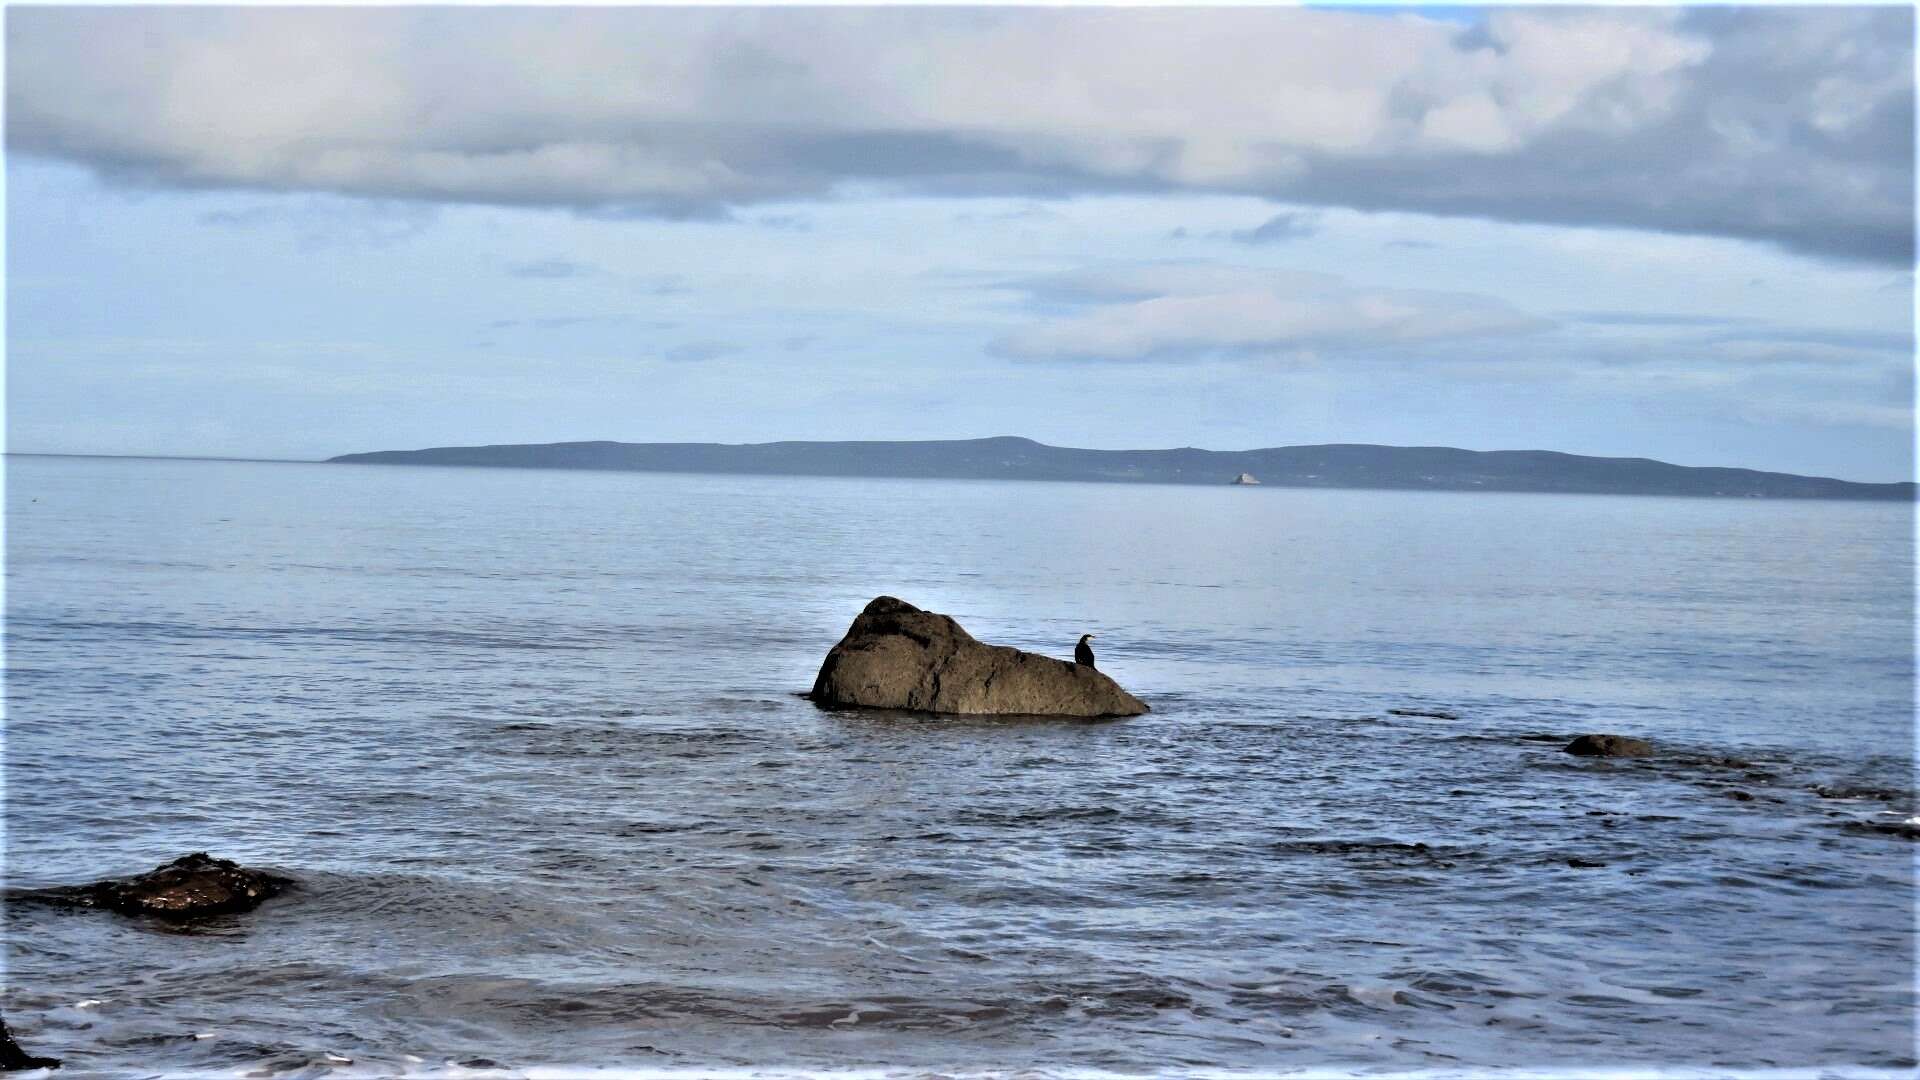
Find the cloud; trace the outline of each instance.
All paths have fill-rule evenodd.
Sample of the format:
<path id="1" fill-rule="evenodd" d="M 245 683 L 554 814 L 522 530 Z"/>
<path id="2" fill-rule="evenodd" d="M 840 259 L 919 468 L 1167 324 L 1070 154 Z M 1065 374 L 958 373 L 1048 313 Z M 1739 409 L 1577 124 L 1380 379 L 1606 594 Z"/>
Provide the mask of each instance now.
<path id="1" fill-rule="evenodd" d="M 673 275 L 637 284 L 638 290 L 645 295 L 662 296 L 671 296 L 686 295 L 693 292 L 693 288 L 680 276 Z"/>
<path id="2" fill-rule="evenodd" d="M 1825 378 L 1846 378 L 1849 370 L 1870 378 L 1889 370 L 1910 369 L 1915 343 L 1910 330 L 1887 331 L 1852 328 L 1777 324 L 1756 317 L 1600 311 L 1559 313 L 1568 331 L 1559 338 L 1559 356 L 1565 364 L 1594 363 L 1618 367 L 1679 364 L 1726 371 L 1774 366 L 1826 368 Z"/>
<path id="3" fill-rule="evenodd" d="M 957 224 L 1012 222 L 1047 222 L 1064 220 L 1064 215 L 1041 205 L 1029 204 L 1024 206 L 1003 211 L 981 212 L 964 212 L 953 215 L 952 220 Z"/>
<path id="4" fill-rule="evenodd" d="M 526 320 L 526 325 L 538 329 L 565 329 L 577 326 L 626 321 L 623 316 L 549 316 Z"/>
<path id="5" fill-rule="evenodd" d="M 663 355 L 664 359 L 677 363 L 701 363 L 741 351 L 741 346 L 731 343 L 708 340 L 685 343 L 667 350 Z"/>
<path id="6" fill-rule="evenodd" d="M 542 331 L 565 330 L 581 327 L 604 327 L 618 325 L 636 325 L 655 330 L 675 328 L 678 324 L 670 321 L 642 321 L 632 314 L 583 314 L 493 319 L 484 324 L 488 329 L 499 330 L 522 328 Z"/>
<path id="7" fill-rule="evenodd" d="M 1713 334 L 1700 343 L 1698 355 L 1734 366 L 1789 366 L 1803 368 L 1822 368 L 1827 378 L 1874 379 L 1887 372 L 1912 369 L 1913 339 L 1909 332 L 1888 333 L 1841 329 L 1760 326 Z"/>
<path id="8" fill-rule="evenodd" d="M 7 140 L 12 152 L 80 162 L 117 181 L 160 186 L 317 191 L 414 200 L 566 207 L 589 213 L 719 217 L 740 204 L 824 196 L 850 180 L 947 195 L 1141 190 L 1249 193 L 1300 204 L 1691 232 L 1767 241 L 1815 254 L 1906 264 L 1913 253 L 1913 11 L 1902 8 L 1495 9 L 1469 25 L 1417 15 L 1298 9 L 200 8 L 41 7 L 9 13 Z"/>
<path id="9" fill-rule="evenodd" d="M 1612 311 L 1577 311 L 1560 313 L 1561 317 L 1572 321 L 1597 325 L 1639 327 L 1690 327 L 1735 325 L 1752 321 L 1749 317 L 1704 315 L 1687 313 Z"/>
<path id="10" fill-rule="evenodd" d="M 1017 359 L 1133 361 L 1223 355 L 1265 355 L 1318 351 L 1352 351 L 1454 340 L 1509 336 L 1547 329 L 1552 325 L 1491 298 L 1463 293 L 1371 287 L 1353 284 L 1337 276 L 1184 261 L 1089 270 L 1028 281 L 1023 288 L 1039 305 L 1077 309 L 1017 330 L 992 343 L 994 351 Z"/>
<path id="11" fill-rule="evenodd" d="M 813 228 L 813 221 L 804 215 L 792 214 L 770 214 L 760 216 L 754 219 L 754 223 L 764 228 L 781 231 L 800 232 L 811 232 Z"/>
<path id="12" fill-rule="evenodd" d="M 1914 352 L 1914 338 L 1911 330 L 1887 331 L 1822 328 L 1775 328 L 1766 330 L 1746 331 L 1726 334 L 1720 339 L 1729 342 L 1749 342 L 1790 346 L 1809 346 L 1847 352 L 1875 352 L 1909 356 Z"/>
<path id="13" fill-rule="evenodd" d="M 1888 358 L 1885 351 L 1785 339 L 1742 338 L 1718 341 L 1703 351 L 1703 356 L 1737 365 L 1807 365 L 1840 368 L 1858 368 L 1882 363 Z"/>
<path id="14" fill-rule="evenodd" d="M 1228 236 L 1236 242 L 1253 245 L 1280 243 L 1311 236 L 1319 232 L 1318 215 L 1310 212 L 1291 211 L 1275 215 L 1253 229 L 1232 231 Z"/>
<path id="15" fill-rule="evenodd" d="M 237 230 L 287 230 L 302 251 L 314 251 L 331 248 L 387 249 L 423 233 L 438 220 L 438 206 L 389 200 L 360 200 L 318 195 L 288 203 L 281 200 L 208 211 L 197 216 L 199 224 L 213 228 Z"/>
<path id="16" fill-rule="evenodd" d="M 1749 406 L 1747 410 L 1763 421 L 1808 422 L 1825 426 L 1842 427 L 1865 426 L 1912 432 L 1915 422 L 1914 410 L 1906 405 L 1840 401 L 1795 401 L 1761 401 Z"/>
<path id="17" fill-rule="evenodd" d="M 513 277 L 535 279 L 564 279 L 590 276 L 599 272 L 599 268 L 594 265 L 561 258 L 547 259 L 515 263 L 508 266 L 507 273 Z"/>

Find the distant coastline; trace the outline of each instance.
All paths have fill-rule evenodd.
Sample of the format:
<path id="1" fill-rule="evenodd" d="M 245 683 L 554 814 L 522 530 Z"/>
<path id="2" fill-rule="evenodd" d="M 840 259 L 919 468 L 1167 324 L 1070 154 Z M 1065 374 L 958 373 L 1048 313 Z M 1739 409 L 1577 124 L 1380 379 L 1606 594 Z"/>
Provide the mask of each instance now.
<path id="1" fill-rule="evenodd" d="M 1545 451 L 1472 451 L 1452 448 L 1335 444 L 1224 451 L 1184 448 L 1160 450 L 1096 450 L 1049 446 L 1026 438 L 1005 436 L 970 440 L 830 442 L 789 441 L 757 444 L 577 442 L 449 447 L 347 454 L 328 459 L 328 463 L 894 478 L 1036 480 L 1229 486 L 1241 473 L 1253 476 L 1263 488 L 1339 488 L 1913 501 L 1915 483 L 1865 483 L 1736 468 L 1682 466 L 1643 458 L 1604 458 Z"/>

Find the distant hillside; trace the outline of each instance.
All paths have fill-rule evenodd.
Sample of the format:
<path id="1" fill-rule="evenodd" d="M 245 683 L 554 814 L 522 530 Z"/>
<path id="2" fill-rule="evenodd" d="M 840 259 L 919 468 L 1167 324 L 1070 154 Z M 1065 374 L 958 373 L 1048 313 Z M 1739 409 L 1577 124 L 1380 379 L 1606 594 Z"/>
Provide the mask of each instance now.
<path id="1" fill-rule="evenodd" d="M 1246 472 L 1265 486 L 1798 498 L 1913 500 L 1914 483 L 1870 484 L 1741 469 L 1684 467 L 1642 458 L 1600 458 L 1545 451 L 1471 451 L 1440 447 L 1397 447 L 1356 444 L 1281 447 L 1242 451 L 1188 449 L 1111 451 L 1053 447 L 1015 436 L 975 440 L 872 442 L 780 442 L 759 444 L 582 442 L 440 448 L 351 454 L 329 459 L 334 463 L 460 466 L 919 478 L 1053 480 L 1224 485 Z"/>

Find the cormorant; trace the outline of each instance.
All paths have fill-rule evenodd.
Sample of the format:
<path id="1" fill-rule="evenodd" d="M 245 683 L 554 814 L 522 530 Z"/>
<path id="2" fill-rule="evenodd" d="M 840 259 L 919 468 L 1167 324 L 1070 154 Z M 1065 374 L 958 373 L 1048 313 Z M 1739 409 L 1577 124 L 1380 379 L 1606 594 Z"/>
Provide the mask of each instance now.
<path id="1" fill-rule="evenodd" d="M 1079 639 L 1074 651 L 1074 662 L 1091 668 L 1095 668 L 1095 657 L 1093 651 L 1088 643 L 1095 635 L 1085 634 Z"/>

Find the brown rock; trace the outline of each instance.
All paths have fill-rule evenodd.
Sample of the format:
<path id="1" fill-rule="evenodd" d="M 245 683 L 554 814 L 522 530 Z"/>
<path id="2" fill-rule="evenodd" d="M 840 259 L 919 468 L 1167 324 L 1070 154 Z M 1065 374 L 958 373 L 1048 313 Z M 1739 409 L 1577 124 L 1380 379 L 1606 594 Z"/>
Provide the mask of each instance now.
<path id="1" fill-rule="evenodd" d="M 810 696 L 825 706 L 855 706 L 963 714 L 1099 717 L 1139 715 L 1150 709 L 1097 669 L 1011 648 L 978 642 L 946 615 L 924 611 L 898 599 L 884 595 L 871 601 L 825 658 Z"/>
<path id="2" fill-rule="evenodd" d="M 1649 757 L 1653 752 L 1652 746 L 1645 741 L 1629 737 L 1605 734 L 1587 734 L 1578 737 L 1565 747 L 1565 752 L 1577 756 L 1600 757 Z"/>
<path id="3" fill-rule="evenodd" d="M 34 890 L 20 894 L 20 898 L 70 906 L 108 909 L 131 915 L 148 915 L 171 919 L 185 919 L 250 910 L 293 883 L 288 879 L 196 852 L 135 877 L 105 880 L 86 885 Z"/>

